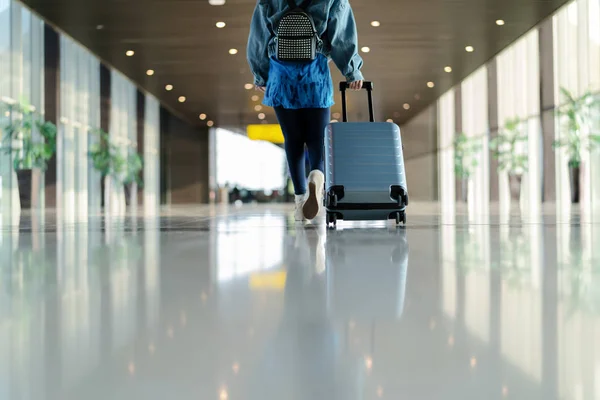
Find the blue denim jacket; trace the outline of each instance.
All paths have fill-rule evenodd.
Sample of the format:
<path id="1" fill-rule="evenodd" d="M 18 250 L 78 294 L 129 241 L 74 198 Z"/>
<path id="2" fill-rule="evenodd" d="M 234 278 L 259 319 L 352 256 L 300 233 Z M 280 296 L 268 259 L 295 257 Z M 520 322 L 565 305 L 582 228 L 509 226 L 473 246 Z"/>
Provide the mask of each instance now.
<path id="1" fill-rule="evenodd" d="M 314 0 L 307 10 L 313 18 L 320 40 L 316 51 L 332 59 L 336 65 L 349 82 L 364 79 L 360 71 L 363 61 L 358 52 L 358 45 L 357 30 L 353 12 L 348 0 Z M 289 8 L 287 0 L 258 0 L 252 20 L 247 49 L 248 62 L 255 77 L 255 84 L 259 86 L 265 86 L 268 79 L 270 57 L 276 57 L 275 31 L 277 23 Z M 297 4 L 301 4 L 301 0 L 295 0 Z"/>

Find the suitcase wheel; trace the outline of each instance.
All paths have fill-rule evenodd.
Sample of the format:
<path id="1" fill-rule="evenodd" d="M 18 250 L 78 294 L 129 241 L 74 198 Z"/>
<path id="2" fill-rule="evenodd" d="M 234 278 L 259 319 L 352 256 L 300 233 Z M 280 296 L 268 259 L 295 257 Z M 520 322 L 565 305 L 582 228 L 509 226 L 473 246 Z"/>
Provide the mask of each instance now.
<path id="1" fill-rule="evenodd" d="M 403 211 L 399 212 L 396 212 L 395 218 L 396 224 L 396 225 L 400 225 L 401 223 L 406 224 L 406 213 Z"/>
<path id="2" fill-rule="evenodd" d="M 328 212 L 326 215 L 326 223 L 328 228 L 330 228 L 335 229 L 337 222 L 337 215 L 334 213 Z"/>
<path id="3" fill-rule="evenodd" d="M 337 202 L 338 198 L 337 194 L 334 193 L 330 191 L 330 192 L 327 193 L 327 207 L 332 208 L 338 207 L 337 206 Z"/>

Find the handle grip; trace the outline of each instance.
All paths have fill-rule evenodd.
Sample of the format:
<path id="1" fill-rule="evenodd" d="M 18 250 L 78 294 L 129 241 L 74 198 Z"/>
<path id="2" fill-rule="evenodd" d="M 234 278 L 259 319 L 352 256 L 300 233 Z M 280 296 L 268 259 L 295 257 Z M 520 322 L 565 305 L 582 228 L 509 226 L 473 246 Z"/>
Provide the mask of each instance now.
<path id="1" fill-rule="evenodd" d="M 369 81 L 364 81 L 362 88 L 363 89 L 367 90 L 368 96 L 369 112 L 370 122 L 374 122 L 374 110 L 373 105 L 372 92 L 374 88 L 373 82 Z M 346 91 L 349 87 L 349 83 L 344 81 L 345 82 L 340 82 L 340 88 L 342 99 L 342 108 L 343 122 L 347 122 L 347 108 Z"/>
<path id="2" fill-rule="evenodd" d="M 367 91 L 371 91 L 374 89 L 373 82 L 371 81 L 363 81 L 363 84 L 362 89 L 369 90 Z M 349 87 L 350 83 L 345 81 L 341 82 L 340 83 L 340 91 L 342 92 L 346 91 Z"/>

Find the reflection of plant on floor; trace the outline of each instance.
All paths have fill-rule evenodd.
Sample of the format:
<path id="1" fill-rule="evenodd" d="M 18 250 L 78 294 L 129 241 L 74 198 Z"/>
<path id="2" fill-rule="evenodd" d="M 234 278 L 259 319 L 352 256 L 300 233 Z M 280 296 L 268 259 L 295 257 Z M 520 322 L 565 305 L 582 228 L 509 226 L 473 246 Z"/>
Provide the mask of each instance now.
<path id="1" fill-rule="evenodd" d="M 129 236 L 125 237 L 121 237 L 109 244 L 105 244 L 97 247 L 92 250 L 92 255 L 90 259 L 94 260 L 94 264 L 98 267 L 115 266 L 120 266 L 125 265 L 128 267 L 142 259 L 143 253 L 138 237 Z M 126 263 L 120 263 L 126 261 Z"/>
<path id="2" fill-rule="evenodd" d="M 600 268 L 593 266 L 599 264 L 592 261 L 585 262 L 580 251 L 578 252 L 573 252 L 568 262 L 561 265 L 561 275 L 565 278 L 564 281 L 568 286 L 568 310 L 567 314 L 570 318 L 578 311 L 582 312 L 586 314 L 600 315 Z"/>
<path id="3" fill-rule="evenodd" d="M 7 291 L 11 294 L 16 291 L 12 289 L 18 288 L 18 292 L 23 291 L 37 290 L 45 285 L 45 280 L 52 263 L 48 261 L 46 254 L 42 251 L 37 251 L 30 248 L 17 248 L 10 257 L 10 267 L 4 270 L 5 277 L 2 279 L 7 286 Z"/>
<path id="4" fill-rule="evenodd" d="M 508 238 L 500 240 L 500 245 L 499 262 L 494 264 L 493 267 L 499 269 L 502 275 L 502 280 L 511 288 L 521 288 L 525 283 L 531 279 L 531 274 L 532 270 L 530 257 L 531 251 L 530 242 L 523 233 L 515 234 L 509 232 Z"/>
<path id="5" fill-rule="evenodd" d="M 463 275 L 467 275 L 472 272 L 486 267 L 486 260 L 481 256 L 482 252 L 482 247 L 476 235 L 467 229 L 462 231 L 458 230 L 456 232 L 456 261 L 457 269 L 463 273 Z"/>

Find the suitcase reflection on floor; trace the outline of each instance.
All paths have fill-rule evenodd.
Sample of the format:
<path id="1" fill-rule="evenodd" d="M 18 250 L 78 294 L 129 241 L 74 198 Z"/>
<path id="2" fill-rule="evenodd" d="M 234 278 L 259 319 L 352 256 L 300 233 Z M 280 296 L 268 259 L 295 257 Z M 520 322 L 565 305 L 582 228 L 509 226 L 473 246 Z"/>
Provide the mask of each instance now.
<path id="1" fill-rule="evenodd" d="M 409 248 L 405 229 L 396 229 L 387 231 L 379 229 L 347 229 L 339 231 L 329 231 L 326 243 L 326 257 L 328 308 L 330 313 L 337 318 L 354 318 L 360 320 L 373 320 L 379 318 L 401 318 L 404 308 L 405 295 L 409 254 Z"/>

